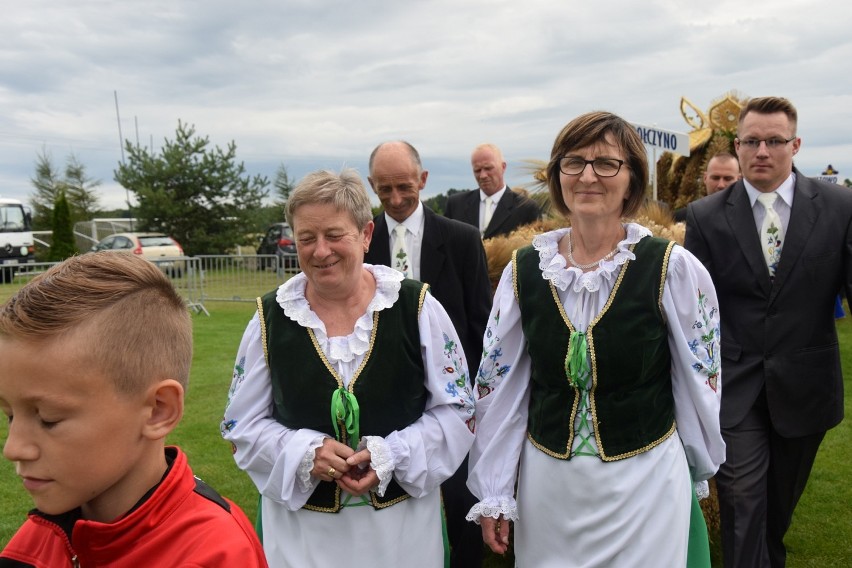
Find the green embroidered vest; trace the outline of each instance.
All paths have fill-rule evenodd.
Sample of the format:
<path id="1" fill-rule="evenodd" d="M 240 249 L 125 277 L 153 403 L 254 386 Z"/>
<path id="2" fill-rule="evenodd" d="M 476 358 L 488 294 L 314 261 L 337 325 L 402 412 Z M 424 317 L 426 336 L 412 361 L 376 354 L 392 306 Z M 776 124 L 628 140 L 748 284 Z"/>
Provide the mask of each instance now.
<path id="1" fill-rule="evenodd" d="M 637 259 L 623 265 L 606 305 L 586 330 L 592 378 L 590 398 L 594 432 L 601 459 L 612 461 L 637 455 L 659 444 L 674 432 L 674 405 L 670 371 L 671 359 L 667 337 L 667 329 L 661 309 L 661 297 L 671 249 L 674 243 L 660 238 L 645 237 L 632 247 Z M 520 306 L 522 325 L 532 363 L 528 427 L 528 437 L 535 446 L 552 457 L 570 460 L 579 396 L 577 388 L 572 386 L 566 371 L 571 333 L 575 330 L 563 307 L 553 284 L 542 278 L 537 251 L 529 246 L 516 251 L 513 260 L 515 294 Z"/>
<path id="2" fill-rule="evenodd" d="M 422 416 L 427 398 L 418 324 L 418 318 L 428 285 L 403 279 L 399 300 L 391 307 L 375 313 L 369 351 L 348 385 L 348 391 L 354 394 L 360 408 L 360 435 L 384 436 L 406 427 Z M 340 425 L 341 436 L 336 436 L 331 410 L 332 394 L 344 384 L 321 350 L 313 332 L 288 318 L 277 304 L 274 291 L 257 300 L 263 335 L 264 352 L 270 369 L 273 399 L 273 418 L 290 429 L 309 428 L 329 435 L 348 445 L 345 428 Z M 324 512 L 338 512 L 341 508 L 341 490 L 336 483 L 321 481 L 305 505 L 306 509 Z M 377 509 L 388 507 L 410 496 L 392 479 L 383 498 L 370 491 L 369 501 Z"/>

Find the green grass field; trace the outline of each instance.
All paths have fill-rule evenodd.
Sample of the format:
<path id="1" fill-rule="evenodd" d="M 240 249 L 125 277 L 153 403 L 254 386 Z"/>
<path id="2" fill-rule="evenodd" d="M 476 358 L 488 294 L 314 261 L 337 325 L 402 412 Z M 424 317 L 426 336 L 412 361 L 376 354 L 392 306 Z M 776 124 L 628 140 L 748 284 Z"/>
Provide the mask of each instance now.
<path id="1" fill-rule="evenodd" d="M 240 505 L 252 519 L 256 509 L 256 492 L 248 477 L 235 466 L 229 445 L 220 438 L 219 425 L 231 378 L 233 361 L 243 330 L 254 310 L 252 303 L 214 302 L 206 305 L 211 315 L 194 315 L 195 351 L 184 420 L 167 441 L 184 449 L 196 474 Z M 820 451 L 809 485 L 796 512 L 792 528 L 787 538 L 789 567 L 846 567 L 852 565 L 852 461 L 852 420 L 848 419 L 828 433 Z M 0 459 L 0 548 L 4 545 L 24 519 L 31 502 L 14 473 L 13 464 Z M 852 414 L 852 317 L 837 322 L 843 348 L 843 365 L 846 372 L 846 415 Z M 512 566 L 511 559 L 490 556 L 485 560 L 488 568 Z M 11 293 L 11 285 L 0 291 L 0 303 Z M 0 439 L 5 440 L 7 425 L 5 419 L 0 426 Z"/>

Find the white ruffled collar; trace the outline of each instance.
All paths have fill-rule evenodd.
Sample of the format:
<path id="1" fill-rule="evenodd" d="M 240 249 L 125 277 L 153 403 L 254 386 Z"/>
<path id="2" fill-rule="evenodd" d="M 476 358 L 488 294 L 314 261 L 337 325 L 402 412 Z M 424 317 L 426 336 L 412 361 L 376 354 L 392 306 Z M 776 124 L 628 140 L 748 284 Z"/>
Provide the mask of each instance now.
<path id="1" fill-rule="evenodd" d="M 391 307 L 398 299 L 403 274 L 386 266 L 363 264 L 364 268 L 373 274 L 376 284 L 376 292 L 369 304 L 366 311 L 356 322 L 353 333 L 346 336 L 328 338 L 324 323 L 311 308 L 305 296 L 305 288 L 308 280 L 303 273 L 297 274 L 279 287 L 276 294 L 276 300 L 288 318 L 302 326 L 313 330 L 321 348 L 331 362 L 350 362 L 368 351 L 373 327 L 373 313 Z"/>
<path id="2" fill-rule="evenodd" d="M 576 294 L 583 290 L 591 292 L 596 292 L 600 289 L 603 282 L 612 280 L 617 274 L 621 266 L 629 260 L 634 260 L 635 256 L 629 247 L 637 243 L 643 238 L 652 234 L 649 229 L 634 223 L 628 223 L 624 225 L 626 232 L 626 238 L 617 244 L 618 252 L 610 259 L 602 261 L 594 271 L 585 272 L 573 266 L 568 266 L 566 260 L 558 251 L 559 241 L 572 229 L 564 228 L 537 235 L 533 240 L 532 245 L 539 254 L 539 266 L 545 279 L 550 281 L 558 288 L 563 291 L 567 290 L 570 286 Z"/>

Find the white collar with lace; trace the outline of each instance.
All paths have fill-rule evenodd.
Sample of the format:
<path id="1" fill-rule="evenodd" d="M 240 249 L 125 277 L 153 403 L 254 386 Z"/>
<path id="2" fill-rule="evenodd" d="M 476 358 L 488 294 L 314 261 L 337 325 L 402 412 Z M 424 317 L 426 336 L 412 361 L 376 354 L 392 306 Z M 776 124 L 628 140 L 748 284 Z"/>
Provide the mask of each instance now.
<path id="1" fill-rule="evenodd" d="M 356 322 L 353 333 L 346 336 L 328 338 L 325 325 L 312 309 L 305 297 L 305 288 L 308 280 L 303 273 L 297 274 L 279 287 L 276 294 L 276 300 L 288 318 L 302 326 L 313 330 L 321 348 L 331 362 L 349 362 L 366 353 L 370 345 L 370 338 L 373 327 L 373 313 L 391 307 L 398 299 L 403 274 L 386 266 L 363 264 L 364 268 L 373 274 L 376 281 L 376 293 L 369 303 L 366 311 Z"/>
<path id="2" fill-rule="evenodd" d="M 634 260 L 635 256 L 629 247 L 638 242 L 643 238 L 652 234 L 649 229 L 634 223 L 625 223 L 626 238 L 617 244 L 618 252 L 610 259 L 601 261 L 595 270 L 587 272 L 573 266 L 568 266 L 566 260 L 558 251 L 559 241 L 572 229 L 564 228 L 537 235 L 533 240 L 532 245 L 539 254 L 539 266 L 545 279 L 550 281 L 563 292 L 571 286 L 575 294 L 585 290 L 589 292 L 598 292 L 604 280 L 610 281 L 616 276 L 621 266 L 629 260 Z"/>

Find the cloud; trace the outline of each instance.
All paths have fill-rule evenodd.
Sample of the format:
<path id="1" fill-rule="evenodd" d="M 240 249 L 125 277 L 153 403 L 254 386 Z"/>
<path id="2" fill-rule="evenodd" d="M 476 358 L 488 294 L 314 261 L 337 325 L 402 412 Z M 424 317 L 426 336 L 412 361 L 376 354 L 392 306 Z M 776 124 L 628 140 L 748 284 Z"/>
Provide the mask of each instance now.
<path id="1" fill-rule="evenodd" d="M 831 164 L 852 178 L 847 126 L 850 122 L 850 80 L 844 72 L 852 52 L 847 26 L 852 6 L 827 1 L 721 2 L 698 5 L 659 0 L 641 3 L 624 0 L 586 3 L 498 0 L 394 2 L 377 0 L 349 3 L 287 0 L 114 2 L 82 0 L 72 3 L 32 0 L 8 6 L 0 26 L 0 194 L 27 198 L 36 154 L 44 148 L 60 163 L 73 152 L 102 183 L 102 204 L 121 207 L 126 193 L 111 178 L 121 155 L 115 97 L 117 92 L 122 138 L 157 148 L 173 135 L 180 119 L 221 147 L 233 140 L 249 172 L 272 176 L 282 161 L 295 179 L 315 168 L 355 165 L 364 175 L 368 153 L 382 140 L 404 138 L 417 146 L 430 173 L 428 193 L 473 186 L 468 160 L 471 147 L 488 140 L 501 146 L 509 161 L 509 183 L 527 181 L 520 160 L 547 157 L 555 134 L 570 118 L 592 109 L 612 110 L 631 121 L 683 132 L 690 130 L 680 115 L 680 98 L 685 95 L 701 109 L 732 88 L 751 96 L 774 94 L 788 97 L 798 106 L 803 147 L 796 162 L 808 174 Z"/>

